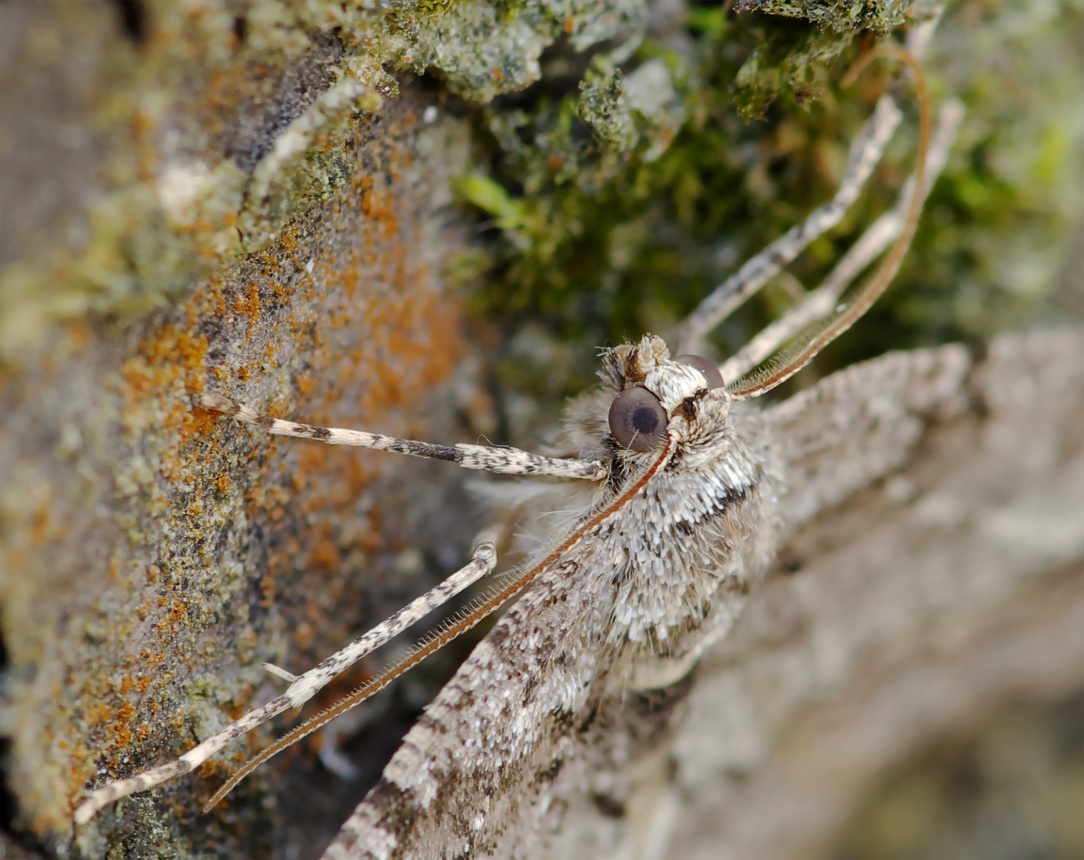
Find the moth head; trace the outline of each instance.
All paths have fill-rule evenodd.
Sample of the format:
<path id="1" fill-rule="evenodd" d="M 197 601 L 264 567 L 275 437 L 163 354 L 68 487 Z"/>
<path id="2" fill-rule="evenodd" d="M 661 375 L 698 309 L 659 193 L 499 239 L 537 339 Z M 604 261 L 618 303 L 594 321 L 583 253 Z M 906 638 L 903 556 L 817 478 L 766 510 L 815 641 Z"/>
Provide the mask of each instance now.
<path id="1" fill-rule="evenodd" d="M 609 407 L 608 420 L 610 432 L 618 445 L 627 450 L 646 453 L 658 448 L 666 439 L 673 419 L 678 416 L 688 422 L 693 418 L 701 400 L 706 397 L 727 399 L 722 376 L 713 362 L 700 356 L 683 354 L 671 358 L 664 342 L 659 337 L 647 336 L 636 344 L 627 344 L 612 351 L 603 372 L 618 390 Z"/>

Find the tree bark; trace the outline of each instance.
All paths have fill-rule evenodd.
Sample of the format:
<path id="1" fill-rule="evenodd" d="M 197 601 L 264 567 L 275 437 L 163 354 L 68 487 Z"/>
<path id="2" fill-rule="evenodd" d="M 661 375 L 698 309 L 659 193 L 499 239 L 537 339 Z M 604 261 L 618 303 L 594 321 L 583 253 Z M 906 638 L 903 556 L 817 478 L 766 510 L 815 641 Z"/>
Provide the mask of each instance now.
<path id="1" fill-rule="evenodd" d="M 627 163 L 643 159 L 697 123 L 696 109 L 653 108 L 614 76 L 600 85 L 586 55 L 647 34 L 675 56 L 694 57 L 707 23 L 685 29 L 683 4 L 583 1 L 567 16 L 541 4 L 422 3 L 373 12 L 353 3 L 246 4 L 93 3 L 0 5 L 0 632 L 3 647 L 1 844 L 10 857 L 315 857 L 363 794 L 411 720 L 462 651 L 399 686 L 353 756 L 362 775 L 345 783 L 315 762 L 313 741 L 267 765 L 208 817 L 199 809 L 221 778 L 273 733 L 270 727 L 199 773 L 130 799 L 76 831 L 70 814 L 87 787 L 171 759 L 279 689 L 261 662 L 303 671 L 461 564 L 482 517 L 452 468 L 263 437 L 196 407 L 200 393 L 217 392 L 277 416 L 443 442 L 467 441 L 552 414 L 553 356 L 598 345 L 549 341 L 534 353 L 544 381 L 520 399 L 493 400 L 494 352 L 522 348 L 494 322 L 468 318 L 462 272 L 483 271 L 473 216 L 453 201 L 464 177 L 487 169 L 496 137 L 526 190 L 537 186 L 537 164 L 557 174 L 589 136 L 614 144 L 621 124 L 631 149 L 584 159 L 574 178 L 595 195 Z M 684 844 L 690 857 L 720 844 L 705 809 L 723 801 L 749 813 L 725 834 L 737 857 L 799 856 L 798 844 L 825 850 L 877 780 L 886 781 L 951 732 L 970 731 L 1023 702 L 1060 714 L 1080 697 L 1080 555 L 1070 555 L 984 603 L 961 599 L 930 611 L 902 607 L 875 646 L 844 640 L 848 616 L 865 612 L 886 580 L 848 554 L 900 557 L 917 543 L 931 566 L 981 548 L 982 527 L 913 537 L 928 512 L 891 501 L 899 485 L 885 484 L 799 538 L 790 551 L 806 572 L 768 588 L 736 638 L 706 664 L 695 718 L 679 744 L 689 817 Z M 814 60 L 840 55 L 854 35 L 836 4 L 783 4 L 817 23 L 774 72 L 759 45 L 741 80 L 761 99 L 770 78 L 800 105 Z M 1073 174 L 1059 171 L 1045 192 L 1023 168 L 1006 185 L 1032 193 L 1000 223 L 1001 236 L 1026 239 L 1043 276 L 1057 272 Z M 1045 504 L 1078 505 L 1079 448 L 1066 443 L 982 521 L 989 530 L 1040 528 Z M 528 162 L 514 147 L 522 108 L 511 96 L 539 82 L 531 109 L 560 129 L 564 114 L 548 109 L 546 86 L 580 92 L 568 76 L 590 82 L 568 150 Z M 793 213 L 793 201 L 770 201 L 773 155 L 746 162 L 759 129 L 733 120 L 734 144 L 711 156 L 750 176 L 731 212 Z M 465 195 L 520 246 L 568 230 L 566 209 L 535 211 L 522 199 L 483 200 L 476 187 Z M 671 236 L 683 251 L 693 246 L 690 231 L 641 219 L 592 259 L 603 290 L 633 268 L 621 262 L 634 237 Z M 812 756 L 838 763 L 853 740 L 868 754 L 809 811 L 807 775 L 783 770 Z M 752 704 L 769 716 L 748 754 L 717 744 L 716 713 L 737 724 Z M 908 482 L 969 481 L 951 470 L 967 434 L 950 439 Z M 998 182 L 962 171 L 935 213 L 963 211 Z M 771 237 L 736 222 L 728 248 L 702 242 L 692 258 L 713 260 Z M 811 641 L 843 660 L 832 676 L 778 667 L 807 659 Z M 1035 199 L 1057 202 L 1058 231 L 1023 219 Z M 891 4 L 872 4 L 867 24 L 882 32 L 903 20 Z M 1004 249 L 986 227 L 968 253 L 994 260 Z M 632 300 L 601 293 L 590 309 L 621 317 Z M 1066 422 L 1080 416 L 1079 404 L 1041 402 Z M 998 676 L 962 695 L 953 678 Z M 776 25 L 770 45 L 790 44 L 795 25 Z M 714 92 L 712 82 L 696 80 L 688 104 Z M 670 308 L 668 289 L 635 304 Z M 1019 423 L 1011 436 L 1026 449 L 1032 424 Z M 807 161 L 834 158 L 811 138 Z M 769 150 L 786 153 L 787 122 Z M 571 303 L 565 320 L 591 316 Z M 1035 104 L 1061 104 L 1053 89 Z"/>

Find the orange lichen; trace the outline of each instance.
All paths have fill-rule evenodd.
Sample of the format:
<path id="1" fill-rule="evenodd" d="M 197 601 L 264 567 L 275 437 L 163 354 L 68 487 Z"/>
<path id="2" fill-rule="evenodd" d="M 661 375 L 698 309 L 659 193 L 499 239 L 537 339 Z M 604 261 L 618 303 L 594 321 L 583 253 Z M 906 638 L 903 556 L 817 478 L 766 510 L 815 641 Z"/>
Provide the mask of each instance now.
<path id="1" fill-rule="evenodd" d="M 112 720 L 114 712 L 112 707 L 108 704 L 104 702 L 100 702 L 86 709 L 84 716 L 87 726 L 91 728 L 107 724 Z"/>
<path id="2" fill-rule="evenodd" d="M 373 531 L 368 531 L 359 536 L 358 543 L 361 548 L 369 552 L 374 552 L 385 544 L 385 539 L 381 533 Z"/>
<path id="3" fill-rule="evenodd" d="M 210 758 L 198 767 L 195 772 L 199 778 L 204 779 L 227 776 L 231 774 L 232 768 L 228 763 L 215 758 Z"/>
<path id="4" fill-rule="evenodd" d="M 129 702 L 124 702 L 117 709 L 111 720 L 110 729 L 113 744 L 115 748 L 123 749 L 128 747 L 132 740 L 131 721 L 137 710 Z"/>
<path id="5" fill-rule="evenodd" d="M 296 227 L 288 224 L 283 229 L 276 244 L 277 250 L 289 256 L 294 264 L 297 264 L 296 257 L 293 256 L 299 247 L 297 239 L 298 235 Z"/>
<path id="6" fill-rule="evenodd" d="M 132 400 L 139 400 L 154 392 L 162 391 L 172 383 L 197 378 L 204 362 L 209 345 L 206 338 L 171 324 L 163 325 L 154 335 L 138 343 L 134 355 L 122 364 L 120 372 L 126 388 L 125 394 Z M 178 419 L 174 424 L 184 424 L 183 420 Z"/>
<path id="7" fill-rule="evenodd" d="M 251 281 L 243 293 L 239 292 L 233 298 L 233 311 L 239 315 L 247 317 L 250 323 L 254 324 L 258 323 L 263 306 L 260 296 L 259 285 Z"/>
<path id="8" fill-rule="evenodd" d="M 274 604 L 275 596 L 275 579 L 273 571 L 269 570 L 262 575 L 259 582 L 260 598 L 260 606 L 265 609 L 269 608 Z"/>
<path id="9" fill-rule="evenodd" d="M 220 421 L 221 417 L 219 413 L 206 410 L 200 407 L 195 407 L 192 412 L 191 421 L 189 427 L 194 437 L 201 438 L 208 436 L 214 429 Z"/>
<path id="10" fill-rule="evenodd" d="M 341 555 L 338 545 L 332 540 L 326 537 L 316 541 L 312 546 L 308 554 L 307 563 L 310 567 L 331 572 L 339 569 L 341 562 Z"/>
<path id="11" fill-rule="evenodd" d="M 360 204 L 362 212 L 368 217 L 372 218 L 379 204 L 379 197 L 377 191 L 371 189 L 363 192 L 360 198 Z"/>
<path id="12" fill-rule="evenodd" d="M 307 226 L 284 230 L 277 244 L 245 262 L 238 273 L 203 285 L 130 351 L 114 383 L 122 403 L 121 426 L 148 456 L 154 473 L 132 496 L 154 513 L 139 540 L 165 535 L 204 562 L 216 528 L 248 518 L 267 538 L 267 564 L 238 587 L 234 577 L 214 598 L 237 599 L 256 583 L 259 604 L 268 608 L 276 598 L 276 584 L 291 595 L 281 611 L 257 614 L 231 633 L 254 648 L 274 625 L 287 622 L 296 647 L 322 649 L 354 620 L 328 613 L 329 607 L 358 600 L 371 583 L 346 578 L 344 567 L 375 577 L 385 573 L 366 554 L 385 545 L 383 509 L 357 503 L 377 475 L 389 474 L 395 459 L 385 455 L 268 438 L 191 404 L 203 387 L 244 399 L 252 406 L 300 418 L 424 438 L 424 395 L 448 376 L 460 351 L 459 300 L 442 294 L 435 272 L 415 245 L 416 188 L 407 197 L 393 179 L 414 155 L 400 147 L 390 147 L 353 184 L 356 196 L 341 192 L 322 217 L 341 232 L 327 244 Z M 191 591 L 192 613 L 176 591 L 193 573 L 190 561 L 172 561 L 161 576 L 145 557 L 131 563 L 124 555 L 109 568 L 113 577 L 146 569 L 145 587 L 162 592 L 137 611 L 130 597 L 123 605 L 124 623 L 140 627 L 137 654 L 122 670 L 109 666 L 107 700 L 144 694 L 138 725 L 131 705 L 104 706 L 87 719 L 87 726 L 112 726 L 93 753 L 80 752 L 93 763 L 72 765 L 75 797 L 100 763 L 114 767 L 129 744 L 148 740 L 154 732 L 146 715 L 159 712 L 179 730 L 193 711 L 177 706 L 165 667 L 182 677 L 198 676 L 223 657 L 212 645 L 216 632 L 199 628 L 209 616 L 199 602 L 216 581 L 212 571 Z M 232 100 L 230 68 L 211 86 L 222 110 Z M 219 229 L 217 216 L 192 222 L 190 232 Z M 36 524 L 43 541 L 52 526 L 45 510 Z M 232 452 L 232 481 L 225 471 L 227 450 Z M 216 341 L 212 355 L 203 332 Z M 235 700 L 241 712 L 248 693 Z M 151 690 L 163 693 L 161 706 Z"/>

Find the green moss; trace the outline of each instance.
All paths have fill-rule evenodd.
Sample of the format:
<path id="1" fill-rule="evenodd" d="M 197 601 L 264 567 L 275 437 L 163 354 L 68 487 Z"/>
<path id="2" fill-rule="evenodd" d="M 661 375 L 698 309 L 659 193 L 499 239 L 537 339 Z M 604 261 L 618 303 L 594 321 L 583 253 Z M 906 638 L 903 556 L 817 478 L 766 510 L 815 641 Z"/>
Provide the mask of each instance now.
<path id="1" fill-rule="evenodd" d="M 906 4 L 771 4 L 771 11 L 805 18 L 787 20 L 759 14 L 728 15 L 718 7 L 692 9 L 677 52 L 674 38 L 648 40 L 624 63 L 597 56 L 577 81 L 535 89 L 527 99 L 486 112 L 492 162 L 487 179 L 472 177 L 475 189 L 485 182 L 488 193 L 463 193 L 491 228 L 485 287 L 472 299 L 478 313 L 512 320 L 510 328 L 541 320 L 560 340 L 580 342 L 584 363 L 572 369 L 566 394 L 585 382 L 593 347 L 651 330 L 664 332 L 736 267 L 834 193 L 849 142 L 893 72 L 889 63 L 870 68 L 850 91 L 837 83 L 855 56 L 888 29 L 908 20 Z M 1035 313 L 1061 259 L 1055 253 L 1078 209 L 1070 176 L 1079 175 L 1080 136 L 1054 98 L 1025 103 L 1036 91 L 1031 85 L 1006 91 L 1002 75 L 984 74 L 952 47 L 966 40 L 995 57 L 1009 38 L 1029 67 L 1046 76 L 1037 91 L 1056 93 L 1080 79 L 1039 55 L 1070 57 L 1072 38 L 1054 22 L 1074 19 L 1035 13 L 1017 37 L 974 39 L 974 8 L 965 22 L 943 21 L 925 64 L 936 94 L 960 94 L 971 113 L 953 158 L 930 202 L 918 236 L 894 288 L 866 322 L 841 343 L 837 361 L 845 362 L 900 346 L 982 337 Z M 832 234 L 816 242 L 789 270 L 801 285 L 814 287 L 874 217 L 891 204 L 915 162 L 914 108 L 865 197 Z M 721 346 L 731 348 L 789 304 L 791 286 L 768 288 L 747 313 L 721 331 Z M 638 111 L 629 98 L 629 80 L 654 63 L 669 71 L 658 113 Z M 930 4 L 916 4 L 911 14 L 922 18 Z M 1017 234 L 1023 217 L 1027 242 Z"/>
<path id="2" fill-rule="evenodd" d="M 679 54 L 657 41 L 647 41 L 623 67 L 608 57 L 595 58 L 574 90 L 539 92 L 535 100 L 513 111 L 490 111 L 486 117 L 494 160 L 488 180 L 475 176 L 462 187 L 465 200 L 478 207 L 503 234 L 493 237 L 486 286 L 473 300 L 478 313 L 547 320 L 560 334 L 598 345 L 661 327 L 687 313 L 730 270 L 831 193 L 836 176 L 822 166 L 839 164 L 847 142 L 838 139 L 839 125 L 860 123 L 877 93 L 827 101 L 826 107 L 809 112 L 792 76 L 769 95 L 786 94 L 770 111 L 764 90 L 742 89 L 739 71 L 779 33 L 787 33 L 788 45 L 820 38 L 809 26 L 750 19 L 726 20 L 718 9 L 695 15 L 689 52 Z M 823 69 L 809 60 L 807 78 L 831 81 Z M 741 117 L 754 103 L 767 120 L 753 121 Z"/>

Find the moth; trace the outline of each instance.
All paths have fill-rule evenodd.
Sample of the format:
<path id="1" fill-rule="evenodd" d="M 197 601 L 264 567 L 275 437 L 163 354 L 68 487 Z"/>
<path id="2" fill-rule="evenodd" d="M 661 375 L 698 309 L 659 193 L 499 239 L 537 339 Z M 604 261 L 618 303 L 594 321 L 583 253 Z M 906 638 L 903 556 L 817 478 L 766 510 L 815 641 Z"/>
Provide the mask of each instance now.
<path id="1" fill-rule="evenodd" d="M 373 681 L 273 744 L 230 780 L 208 803 L 211 807 L 259 763 L 362 701 L 517 597 L 515 602 L 412 729 L 378 783 L 346 823 L 324 857 L 532 856 L 560 828 L 572 798 L 589 795 L 601 811 L 628 806 L 631 788 L 613 776 L 647 758 L 685 695 L 699 657 L 727 634 L 787 527 L 776 506 L 788 481 L 775 458 L 772 430 L 749 402 L 791 377 L 867 311 L 891 281 L 911 240 L 930 180 L 943 162 L 957 117 L 945 110 L 935 140 L 921 71 L 910 54 L 883 47 L 913 65 L 919 89 L 920 137 L 916 167 L 899 207 L 876 224 L 821 288 L 721 367 L 651 335 L 604 353 L 601 387 L 570 405 L 565 441 L 573 457 L 548 457 L 514 449 L 472 445 L 445 446 L 271 419 L 219 395 L 205 395 L 200 405 L 272 433 L 454 462 L 465 468 L 554 481 L 564 515 L 549 546 L 520 567 L 500 576 L 474 604 Z M 338 674 L 498 567 L 494 540 L 487 537 L 478 543 L 469 562 L 442 584 L 301 676 L 268 665 L 288 686 L 285 692 L 170 763 L 94 790 L 74 814 L 83 825 L 108 803 L 191 771 L 248 730 L 308 700 Z M 843 216 L 871 174 L 902 116 L 891 95 L 885 95 L 853 143 L 838 195 L 758 255 L 708 298 L 682 326 L 679 342 L 693 344 Z M 890 245 L 889 252 L 871 279 L 851 289 L 853 278 Z M 910 39 L 913 51 L 930 33 L 929 25 L 916 27 Z"/>

